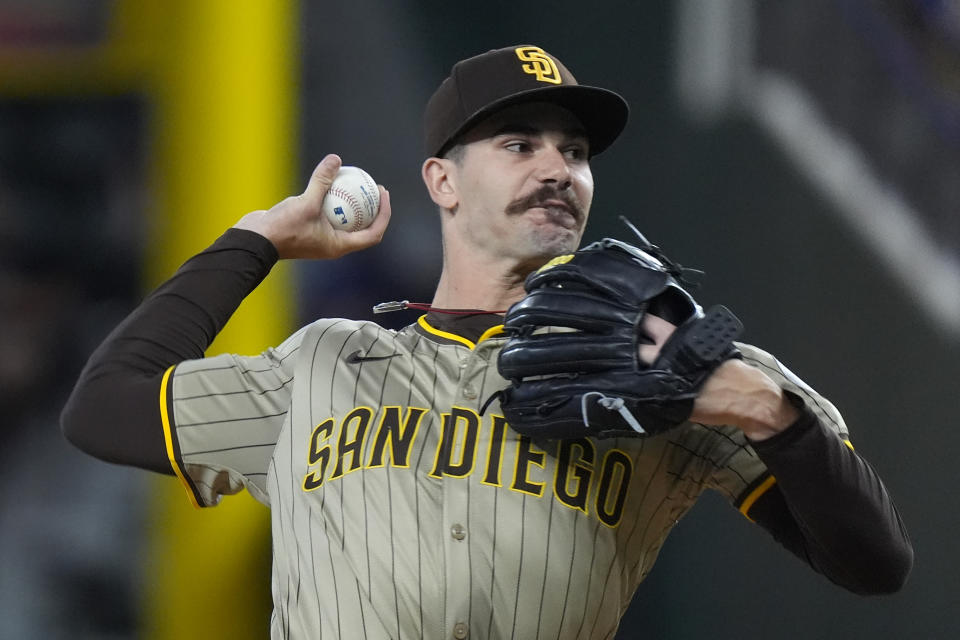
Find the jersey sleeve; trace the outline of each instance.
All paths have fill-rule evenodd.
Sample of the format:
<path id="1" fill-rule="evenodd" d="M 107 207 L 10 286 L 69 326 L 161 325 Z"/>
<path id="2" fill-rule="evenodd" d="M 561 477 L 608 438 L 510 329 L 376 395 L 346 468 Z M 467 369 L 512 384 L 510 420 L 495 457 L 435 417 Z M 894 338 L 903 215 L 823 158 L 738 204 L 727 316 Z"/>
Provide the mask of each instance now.
<path id="1" fill-rule="evenodd" d="M 258 356 L 241 356 L 230 354 L 182 362 L 166 372 L 161 391 L 161 408 L 164 436 L 171 465 L 196 506 L 215 506 L 223 495 L 235 494 L 246 488 L 260 503 L 269 504 L 265 483 L 274 448 L 288 412 L 294 377 L 294 364 L 304 330 L 300 330 L 276 349 L 270 349 Z"/>
<path id="2" fill-rule="evenodd" d="M 716 468 L 707 481 L 707 487 L 721 493 L 735 506 L 739 508 L 747 496 L 757 488 L 762 486 L 769 475 L 765 464 L 761 461 L 739 429 L 728 427 L 705 427 L 716 435 L 714 448 L 710 457 L 716 461 Z"/>

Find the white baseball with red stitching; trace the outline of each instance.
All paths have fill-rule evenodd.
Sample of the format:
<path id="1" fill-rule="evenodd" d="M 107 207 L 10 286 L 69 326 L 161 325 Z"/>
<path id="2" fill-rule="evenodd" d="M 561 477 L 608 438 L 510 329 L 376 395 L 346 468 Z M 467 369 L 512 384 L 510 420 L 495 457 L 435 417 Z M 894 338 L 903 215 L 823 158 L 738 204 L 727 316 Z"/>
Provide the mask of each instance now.
<path id="1" fill-rule="evenodd" d="M 377 185 L 371 176 L 360 168 L 352 166 L 342 166 L 339 171 L 323 201 L 322 206 L 324 213 L 334 228 L 349 231 L 356 231 L 371 225 L 379 210 L 380 196 Z"/>

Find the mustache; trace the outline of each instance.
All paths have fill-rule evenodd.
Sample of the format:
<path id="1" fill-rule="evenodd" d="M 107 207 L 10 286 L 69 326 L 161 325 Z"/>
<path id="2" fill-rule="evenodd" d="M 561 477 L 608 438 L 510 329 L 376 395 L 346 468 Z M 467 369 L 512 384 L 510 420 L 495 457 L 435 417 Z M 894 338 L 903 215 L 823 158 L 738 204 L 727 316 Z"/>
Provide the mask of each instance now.
<path id="1" fill-rule="evenodd" d="M 556 186 L 547 184 L 527 195 L 512 201 L 506 208 L 506 214 L 519 214 L 531 208 L 548 206 L 547 202 L 552 200 L 562 202 L 574 216 L 578 222 L 583 220 L 584 216 L 583 208 L 576 195 L 571 190 L 560 190 Z"/>

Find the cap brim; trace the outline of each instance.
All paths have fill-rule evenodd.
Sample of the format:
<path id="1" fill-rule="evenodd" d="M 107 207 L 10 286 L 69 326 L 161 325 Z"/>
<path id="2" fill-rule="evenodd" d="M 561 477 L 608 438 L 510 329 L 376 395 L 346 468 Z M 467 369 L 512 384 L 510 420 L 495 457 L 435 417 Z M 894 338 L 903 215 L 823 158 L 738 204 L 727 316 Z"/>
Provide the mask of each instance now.
<path id="1" fill-rule="evenodd" d="M 629 113 L 628 104 L 620 95 L 610 90 L 584 85 L 562 85 L 537 88 L 514 94 L 489 104 L 469 116 L 461 126 L 450 138 L 441 153 L 454 144 L 459 137 L 488 116 L 509 106 L 524 103 L 541 101 L 556 104 L 569 110 L 583 125 L 589 139 L 591 156 L 601 153 L 613 143 L 625 127 Z"/>

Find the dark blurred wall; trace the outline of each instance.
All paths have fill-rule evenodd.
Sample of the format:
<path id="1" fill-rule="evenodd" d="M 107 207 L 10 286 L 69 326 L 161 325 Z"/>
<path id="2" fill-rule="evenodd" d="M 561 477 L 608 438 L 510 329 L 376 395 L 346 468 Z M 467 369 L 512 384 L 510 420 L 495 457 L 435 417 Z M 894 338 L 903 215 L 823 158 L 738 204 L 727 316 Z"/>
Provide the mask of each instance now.
<path id="1" fill-rule="evenodd" d="M 701 128 L 679 114 L 671 82 L 675 4 L 670 2 L 502 2 L 452 3 L 430 0 L 401 9 L 392 3 L 360 0 L 349 7 L 305 6 L 305 172 L 322 153 L 332 151 L 375 164 L 375 176 L 393 192 L 394 220 L 380 253 L 409 256 L 411 242 L 420 248 L 437 240 L 435 214 L 419 182 L 420 111 L 431 91 L 457 59 L 499 46 L 534 42 L 562 59 L 582 82 L 618 89 L 632 105 L 630 125 L 618 143 L 594 162 L 597 191 L 587 240 L 606 235 L 629 236 L 615 216 L 624 213 L 679 262 L 708 272 L 697 295 L 702 303 L 724 302 L 747 324 L 746 340 L 769 350 L 840 407 L 851 429 L 854 445 L 880 471 L 901 509 L 916 546 L 917 564 L 906 589 L 893 597 L 863 598 L 851 595 L 816 575 L 715 496 L 707 496 L 677 527 L 623 621 L 618 638 L 960 638 L 960 624 L 953 613 L 960 601 L 957 568 L 960 552 L 952 541 L 960 502 L 952 489 L 953 455 L 960 447 L 960 434 L 955 428 L 958 339 L 935 327 L 874 255 L 788 162 L 782 152 L 743 114 Z M 411 288 L 430 296 L 439 267 L 437 253 L 426 252 L 419 263 L 404 262 L 418 279 L 410 284 L 389 273 L 399 299 Z M 349 47 L 355 30 L 365 23 L 372 40 L 364 51 Z M 378 14 L 384 18 L 372 27 L 367 21 Z"/>

